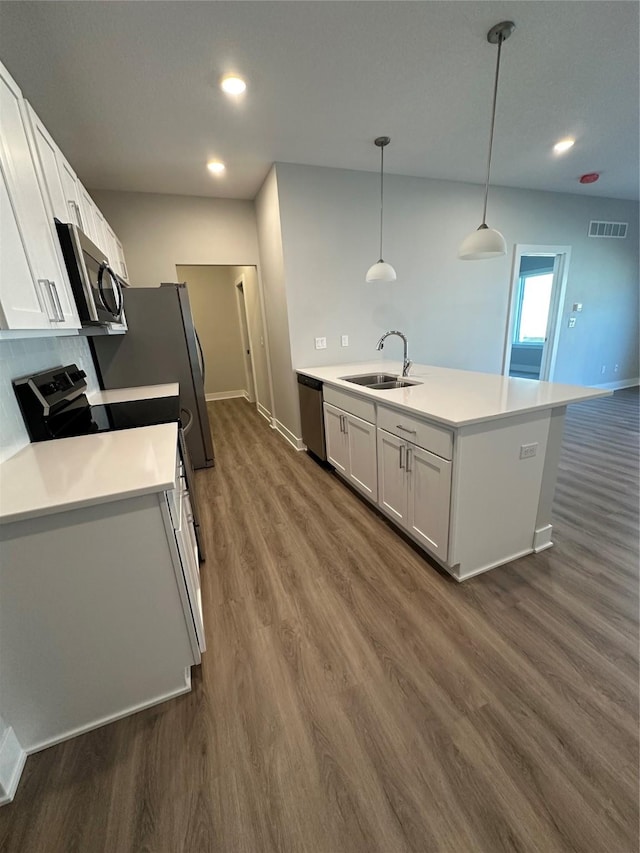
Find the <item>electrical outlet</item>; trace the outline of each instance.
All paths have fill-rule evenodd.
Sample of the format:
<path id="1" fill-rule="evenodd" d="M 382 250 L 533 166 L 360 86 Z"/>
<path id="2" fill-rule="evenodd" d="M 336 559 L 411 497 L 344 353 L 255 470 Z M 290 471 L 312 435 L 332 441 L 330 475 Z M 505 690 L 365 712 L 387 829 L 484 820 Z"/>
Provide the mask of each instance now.
<path id="1" fill-rule="evenodd" d="M 344 347 L 348 347 L 349 345 L 349 339 L 348 335 L 342 335 L 341 338 L 341 346 Z"/>
<path id="2" fill-rule="evenodd" d="M 619 371 L 619 364 L 615 364 L 614 367 L 614 373 L 618 373 Z"/>
<path id="3" fill-rule="evenodd" d="M 602 364 L 604 365 L 601 365 L 601 375 L 604 375 L 606 372 L 606 365 Z"/>
<path id="4" fill-rule="evenodd" d="M 575 327 L 576 323 L 576 318 L 574 317 L 570 317 L 568 323 L 568 327 L 571 328 Z"/>
<path id="5" fill-rule="evenodd" d="M 520 459 L 523 459 L 535 457 L 537 453 L 538 443 L 533 443 L 531 444 L 521 445 L 520 450 Z"/>
<path id="6" fill-rule="evenodd" d="M 326 337 L 316 337 L 315 340 L 315 348 L 316 350 L 325 349 L 327 348 L 327 341 Z"/>

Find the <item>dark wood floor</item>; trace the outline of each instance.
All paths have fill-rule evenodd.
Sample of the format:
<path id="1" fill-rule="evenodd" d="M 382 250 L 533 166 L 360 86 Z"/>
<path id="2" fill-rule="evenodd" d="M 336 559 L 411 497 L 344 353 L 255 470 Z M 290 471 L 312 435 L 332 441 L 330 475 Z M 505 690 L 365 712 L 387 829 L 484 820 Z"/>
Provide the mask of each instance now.
<path id="1" fill-rule="evenodd" d="M 632 391 L 570 408 L 555 507 L 555 547 L 459 585 L 433 568 L 337 479 L 288 446 L 245 401 L 211 403 L 218 467 L 197 476 L 209 552 L 202 585 L 209 648 L 190 694 L 29 758 L 15 802 L 0 810 L 1 851 L 219 853 L 350 853 L 552 851 L 631 853 L 638 850 L 638 394 Z"/>

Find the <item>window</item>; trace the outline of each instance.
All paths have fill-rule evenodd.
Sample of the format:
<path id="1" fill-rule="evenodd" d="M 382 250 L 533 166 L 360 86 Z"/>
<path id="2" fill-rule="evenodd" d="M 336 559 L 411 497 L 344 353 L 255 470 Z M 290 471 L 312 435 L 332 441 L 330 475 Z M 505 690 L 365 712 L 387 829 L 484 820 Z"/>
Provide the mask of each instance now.
<path id="1" fill-rule="evenodd" d="M 517 344 L 540 344 L 545 342 L 554 273 L 548 273 L 538 273 L 524 274 L 520 276 L 517 308 L 513 342 Z"/>

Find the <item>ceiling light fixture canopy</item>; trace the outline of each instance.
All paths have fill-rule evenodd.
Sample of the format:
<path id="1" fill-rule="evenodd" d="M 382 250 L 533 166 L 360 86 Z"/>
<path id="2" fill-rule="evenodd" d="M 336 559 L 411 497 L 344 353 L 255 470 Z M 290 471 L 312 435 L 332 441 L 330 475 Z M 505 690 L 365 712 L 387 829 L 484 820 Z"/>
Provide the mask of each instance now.
<path id="1" fill-rule="evenodd" d="M 460 246 L 458 252 L 458 257 L 463 260 L 485 259 L 506 255 L 506 242 L 502 234 L 495 229 L 490 228 L 486 223 L 486 217 L 491 168 L 492 154 L 501 52 L 502 43 L 511 36 L 515 28 L 515 24 L 511 21 L 503 21 L 490 29 L 487 35 L 487 39 L 489 43 L 498 45 L 493 97 L 492 114 L 485 186 L 482 222 L 478 229 L 467 236 Z"/>
<path id="2" fill-rule="evenodd" d="M 383 230 L 383 204 L 384 200 L 383 193 L 384 167 L 384 149 L 390 142 L 390 137 L 386 136 L 382 136 L 374 139 L 374 144 L 380 148 L 381 157 L 380 180 L 380 247 L 379 260 L 368 269 L 366 276 L 366 282 L 391 282 L 396 281 L 397 277 L 394 267 L 383 260 L 382 250 Z"/>
<path id="3" fill-rule="evenodd" d="M 211 161 L 207 163 L 207 167 L 212 173 L 216 174 L 220 174 L 224 172 L 226 167 L 223 162 L 217 161 Z"/>

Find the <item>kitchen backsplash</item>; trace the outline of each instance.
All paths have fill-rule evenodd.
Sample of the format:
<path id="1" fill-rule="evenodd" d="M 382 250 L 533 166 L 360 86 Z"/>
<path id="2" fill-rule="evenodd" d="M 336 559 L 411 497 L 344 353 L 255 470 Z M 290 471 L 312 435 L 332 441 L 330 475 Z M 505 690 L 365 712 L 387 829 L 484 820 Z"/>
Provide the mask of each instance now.
<path id="1" fill-rule="evenodd" d="M 88 392 L 96 391 L 99 387 L 87 339 L 80 336 L 48 337 L 0 341 L 0 461 L 9 458 L 29 442 L 29 440 L 11 383 L 12 379 L 62 364 L 77 363 L 87 374 Z"/>

